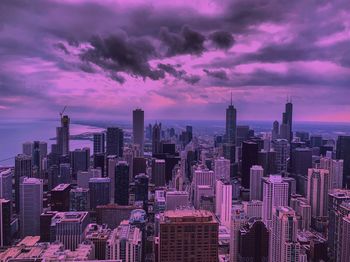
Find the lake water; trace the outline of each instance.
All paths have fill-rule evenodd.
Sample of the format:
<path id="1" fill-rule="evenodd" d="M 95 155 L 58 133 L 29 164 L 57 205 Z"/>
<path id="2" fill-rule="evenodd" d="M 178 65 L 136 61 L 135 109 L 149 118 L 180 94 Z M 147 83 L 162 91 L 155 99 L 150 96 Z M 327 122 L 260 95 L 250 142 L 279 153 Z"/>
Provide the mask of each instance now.
<path id="1" fill-rule="evenodd" d="M 11 121 L 0 121 L 0 166 L 14 165 L 14 161 L 13 157 L 22 152 L 22 145 L 24 142 L 37 140 L 48 142 L 48 151 L 50 151 L 50 146 L 57 141 L 49 139 L 56 137 L 56 127 L 60 123 L 57 121 L 28 121 L 19 123 Z M 102 128 L 85 125 L 75 124 L 71 124 L 70 129 L 71 136 L 72 135 L 80 134 L 86 132 L 102 131 Z M 88 140 L 70 140 L 70 150 L 85 147 L 90 147 L 92 150 L 92 141 Z M 7 158 L 9 160 L 2 161 Z"/>

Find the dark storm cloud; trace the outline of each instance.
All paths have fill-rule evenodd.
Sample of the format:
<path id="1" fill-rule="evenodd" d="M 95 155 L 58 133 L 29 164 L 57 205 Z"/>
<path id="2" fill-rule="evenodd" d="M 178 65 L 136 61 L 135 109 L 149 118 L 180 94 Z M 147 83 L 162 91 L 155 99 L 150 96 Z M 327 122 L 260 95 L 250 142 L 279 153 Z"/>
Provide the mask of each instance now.
<path id="1" fill-rule="evenodd" d="M 175 66 L 168 64 L 164 64 L 160 63 L 159 65 L 158 63 L 158 68 L 162 70 L 172 76 L 176 78 L 184 81 L 192 85 L 198 83 L 200 80 L 200 76 L 196 75 L 191 75 L 187 74 L 185 70 L 179 69 L 181 70 L 176 69 L 176 67 L 180 67 L 179 65 Z"/>
<path id="2" fill-rule="evenodd" d="M 232 47 L 234 43 L 234 39 L 231 33 L 226 31 L 217 31 L 209 35 L 210 40 L 212 41 L 217 48 L 224 49 L 228 49 Z"/>
<path id="3" fill-rule="evenodd" d="M 199 55 L 203 53 L 205 49 L 204 46 L 205 36 L 198 32 L 191 29 L 187 26 L 184 26 L 179 33 L 170 32 L 168 28 L 164 27 L 161 28 L 159 36 L 162 42 L 167 48 L 167 55 L 172 56 L 180 54 L 188 54 Z"/>
<path id="4" fill-rule="evenodd" d="M 146 39 L 137 38 L 137 39 L 129 38 L 126 34 L 121 32 L 121 33 L 105 38 L 94 36 L 89 43 L 93 46 L 82 54 L 82 60 L 90 62 L 95 64 L 106 70 L 115 71 L 115 72 L 122 71 L 129 73 L 133 76 L 153 79 L 156 80 L 164 78 L 164 73 L 160 70 L 152 70 L 148 62 L 149 59 L 156 56 L 155 50 L 152 44 Z"/>
<path id="5" fill-rule="evenodd" d="M 204 72 L 209 76 L 223 80 L 228 80 L 228 77 L 225 71 L 223 70 L 214 70 L 210 71 L 212 70 L 203 69 Z"/>

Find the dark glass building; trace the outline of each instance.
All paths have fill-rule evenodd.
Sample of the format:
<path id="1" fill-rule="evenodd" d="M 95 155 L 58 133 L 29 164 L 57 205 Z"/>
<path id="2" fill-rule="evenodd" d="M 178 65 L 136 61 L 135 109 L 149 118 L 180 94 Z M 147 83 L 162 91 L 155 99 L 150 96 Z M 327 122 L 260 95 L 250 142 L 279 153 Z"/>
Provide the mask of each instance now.
<path id="1" fill-rule="evenodd" d="M 244 141 L 242 144 L 242 173 L 241 171 L 242 179 L 242 186 L 245 188 L 249 188 L 250 184 L 250 169 L 253 165 L 257 165 L 258 163 L 258 144 L 254 142 L 250 141 Z"/>
<path id="2" fill-rule="evenodd" d="M 125 206 L 129 204 L 129 167 L 126 161 L 119 161 L 116 166 L 115 173 L 115 189 L 114 198 L 115 196 L 114 202 L 119 205 Z"/>

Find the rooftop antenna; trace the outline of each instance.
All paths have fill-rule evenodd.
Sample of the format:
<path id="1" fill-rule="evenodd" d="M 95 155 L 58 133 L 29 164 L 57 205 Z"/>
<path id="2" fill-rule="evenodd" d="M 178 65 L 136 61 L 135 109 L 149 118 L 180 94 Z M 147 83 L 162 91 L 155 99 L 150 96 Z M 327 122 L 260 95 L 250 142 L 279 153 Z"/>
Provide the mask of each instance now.
<path id="1" fill-rule="evenodd" d="M 60 118 L 62 119 L 63 114 L 65 111 L 67 107 L 68 106 L 64 106 L 63 110 L 60 112 Z"/>
<path id="2" fill-rule="evenodd" d="M 232 90 L 231 92 L 231 107 L 232 105 Z"/>

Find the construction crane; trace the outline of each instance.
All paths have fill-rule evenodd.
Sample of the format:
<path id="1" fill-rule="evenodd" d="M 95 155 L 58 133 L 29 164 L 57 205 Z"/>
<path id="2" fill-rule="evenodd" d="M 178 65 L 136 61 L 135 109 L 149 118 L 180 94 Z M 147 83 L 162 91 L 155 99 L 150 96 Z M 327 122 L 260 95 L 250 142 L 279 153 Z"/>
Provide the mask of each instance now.
<path id="1" fill-rule="evenodd" d="M 67 107 L 68 106 L 64 106 L 63 110 L 60 112 L 60 118 L 62 119 L 63 114 L 65 111 Z"/>

